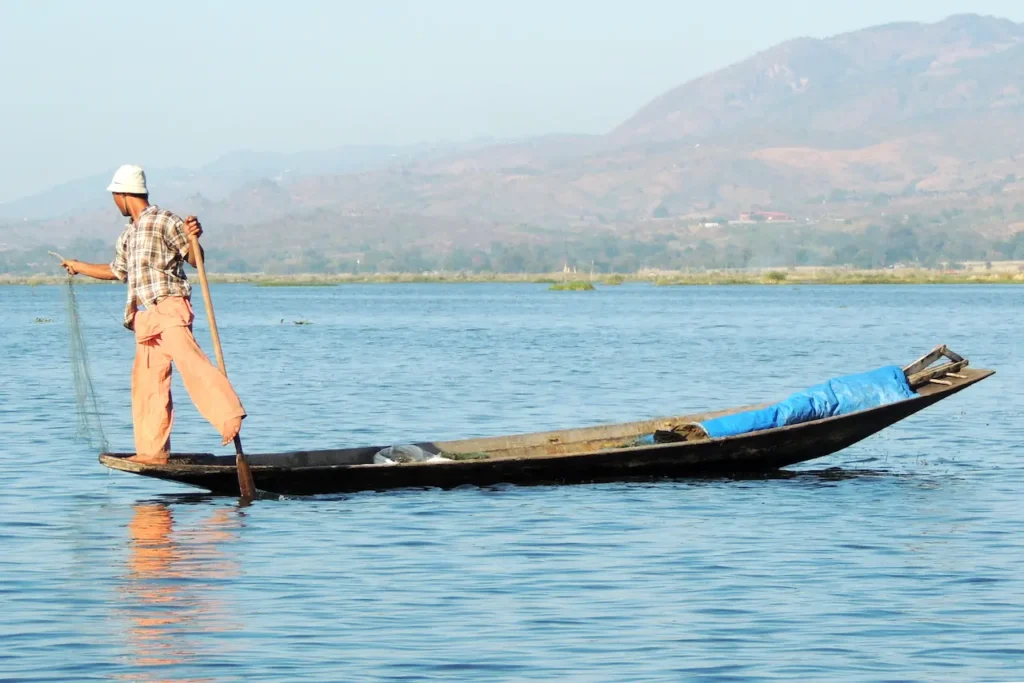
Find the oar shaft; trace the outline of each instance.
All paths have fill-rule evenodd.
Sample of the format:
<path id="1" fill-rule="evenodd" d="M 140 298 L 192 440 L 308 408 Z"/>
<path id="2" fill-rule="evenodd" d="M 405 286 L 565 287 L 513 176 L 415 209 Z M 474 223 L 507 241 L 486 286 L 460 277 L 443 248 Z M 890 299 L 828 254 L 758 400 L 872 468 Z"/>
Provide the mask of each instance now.
<path id="1" fill-rule="evenodd" d="M 198 272 L 217 362 L 219 370 L 227 377 L 227 373 L 225 364 L 208 281 L 202 251 L 197 238 L 193 236 L 189 238 L 190 244 L 190 249 L 195 256 L 196 266 Z M 236 435 L 233 439 L 236 453 L 236 467 L 238 475 L 240 494 L 242 498 L 251 499 L 255 497 L 255 486 L 248 463 L 243 451 L 240 436 Z"/>
<path id="2" fill-rule="evenodd" d="M 222 348 L 217 325 L 203 257 L 198 239 L 193 236 L 190 240 L 190 249 L 195 254 L 196 264 L 209 323 L 218 367 L 223 374 L 227 376 L 226 367 L 224 361 Z"/>

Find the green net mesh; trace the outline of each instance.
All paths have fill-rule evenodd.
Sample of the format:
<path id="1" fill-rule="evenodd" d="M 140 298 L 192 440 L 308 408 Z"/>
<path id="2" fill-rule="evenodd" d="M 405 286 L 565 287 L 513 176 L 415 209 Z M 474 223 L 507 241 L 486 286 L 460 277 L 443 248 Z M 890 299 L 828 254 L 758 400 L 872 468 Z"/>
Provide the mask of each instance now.
<path id="1" fill-rule="evenodd" d="M 66 288 L 67 317 L 69 329 L 69 348 L 76 402 L 77 425 L 76 438 L 104 452 L 108 451 L 108 443 L 102 425 L 99 404 L 90 373 L 87 347 L 84 338 L 80 321 L 77 298 L 72 278 L 68 276 Z"/>

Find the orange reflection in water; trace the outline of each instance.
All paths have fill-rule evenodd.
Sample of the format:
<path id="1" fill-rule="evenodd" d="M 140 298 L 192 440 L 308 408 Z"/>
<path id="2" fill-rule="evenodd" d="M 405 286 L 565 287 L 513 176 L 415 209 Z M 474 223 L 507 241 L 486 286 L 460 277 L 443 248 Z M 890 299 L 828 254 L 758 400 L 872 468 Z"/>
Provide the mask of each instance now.
<path id="1" fill-rule="evenodd" d="M 233 630 L 228 611 L 217 593 L 217 582 L 237 575 L 237 566 L 219 547 L 234 540 L 241 522 L 239 511 L 233 508 L 219 508 L 198 525 L 176 530 L 171 508 L 162 502 L 135 505 L 133 517 L 129 525 L 129 552 L 122 596 L 129 625 L 127 636 L 133 667 L 147 675 L 146 681 L 173 681 L 184 683 L 185 679 L 170 679 L 159 676 L 162 668 L 188 664 L 201 665 L 199 654 L 189 643 L 188 632 L 216 633 Z M 137 672 L 120 678 L 140 680 Z M 192 681 L 209 679 L 186 679 Z"/>

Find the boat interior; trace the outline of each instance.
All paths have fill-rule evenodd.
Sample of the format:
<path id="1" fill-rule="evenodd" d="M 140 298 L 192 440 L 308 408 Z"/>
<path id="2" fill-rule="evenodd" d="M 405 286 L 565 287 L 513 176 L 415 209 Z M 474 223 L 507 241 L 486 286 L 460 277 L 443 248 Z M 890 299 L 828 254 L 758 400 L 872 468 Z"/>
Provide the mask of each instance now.
<path id="1" fill-rule="evenodd" d="M 710 412 L 556 431 L 438 442 L 410 442 L 425 453 L 452 461 L 494 460 L 553 457 L 588 454 L 621 448 L 657 448 L 666 444 L 707 439 L 692 425 L 714 418 L 762 408 L 770 404 L 760 404 Z M 941 345 L 902 369 L 909 385 L 921 397 L 949 391 L 988 375 L 990 371 L 967 369 L 968 361 Z M 374 458 L 385 446 L 363 447 L 247 455 L 251 467 L 275 467 L 378 466 Z M 204 466 L 234 467 L 235 455 L 173 454 L 166 468 Z M 117 463 L 118 469 L 141 469 L 154 466 L 134 466 L 129 460 Z M 121 459 L 129 457 L 131 453 L 110 453 L 104 457 Z M 428 463 L 444 462 L 440 458 Z M 427 462 L 409 462 L 414 465 Z"/>

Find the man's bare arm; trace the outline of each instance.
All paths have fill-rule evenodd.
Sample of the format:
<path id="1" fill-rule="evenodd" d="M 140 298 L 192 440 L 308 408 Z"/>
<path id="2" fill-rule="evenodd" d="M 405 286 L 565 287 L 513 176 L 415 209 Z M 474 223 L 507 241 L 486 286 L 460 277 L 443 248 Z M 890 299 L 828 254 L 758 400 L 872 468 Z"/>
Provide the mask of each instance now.
<path id="1" fill-rule="evenodd" d="M 189 240 L 189 247 L 186 256 L 186 260 L 192 267 L 197 267 L 197 262 L 196 255 L 193 251 L 191 237 L 195 237 L 197 241 L 193 244 L 198 244 L 198 238 L 202 235 L 203 231 L 201 224 L 195 216 L 188 216 L 184 222 L 184 231 Z M 199 244 L 199 253 L 205 258 L 205 252 L 202 246 Z"/>
<path id="2" fill-rule="evenodd" d="M 197 263 L 196 255 L 193 251 L 190 243 L 186 258 L 186 262 L 196 269 Z M 203 255 L 205 260 L 205 252 L 201 244 L 199 246 L 199 253 Z"/>
<path id="3" fill-rule="evenodd" d="M 61 265 L 67 270 L 70 275 L 80 274 L 100 280 L 117 280 L 118 278 L 112 271 L 109 264 L 92 264 L 71 260 L 65 260 Z"/>

